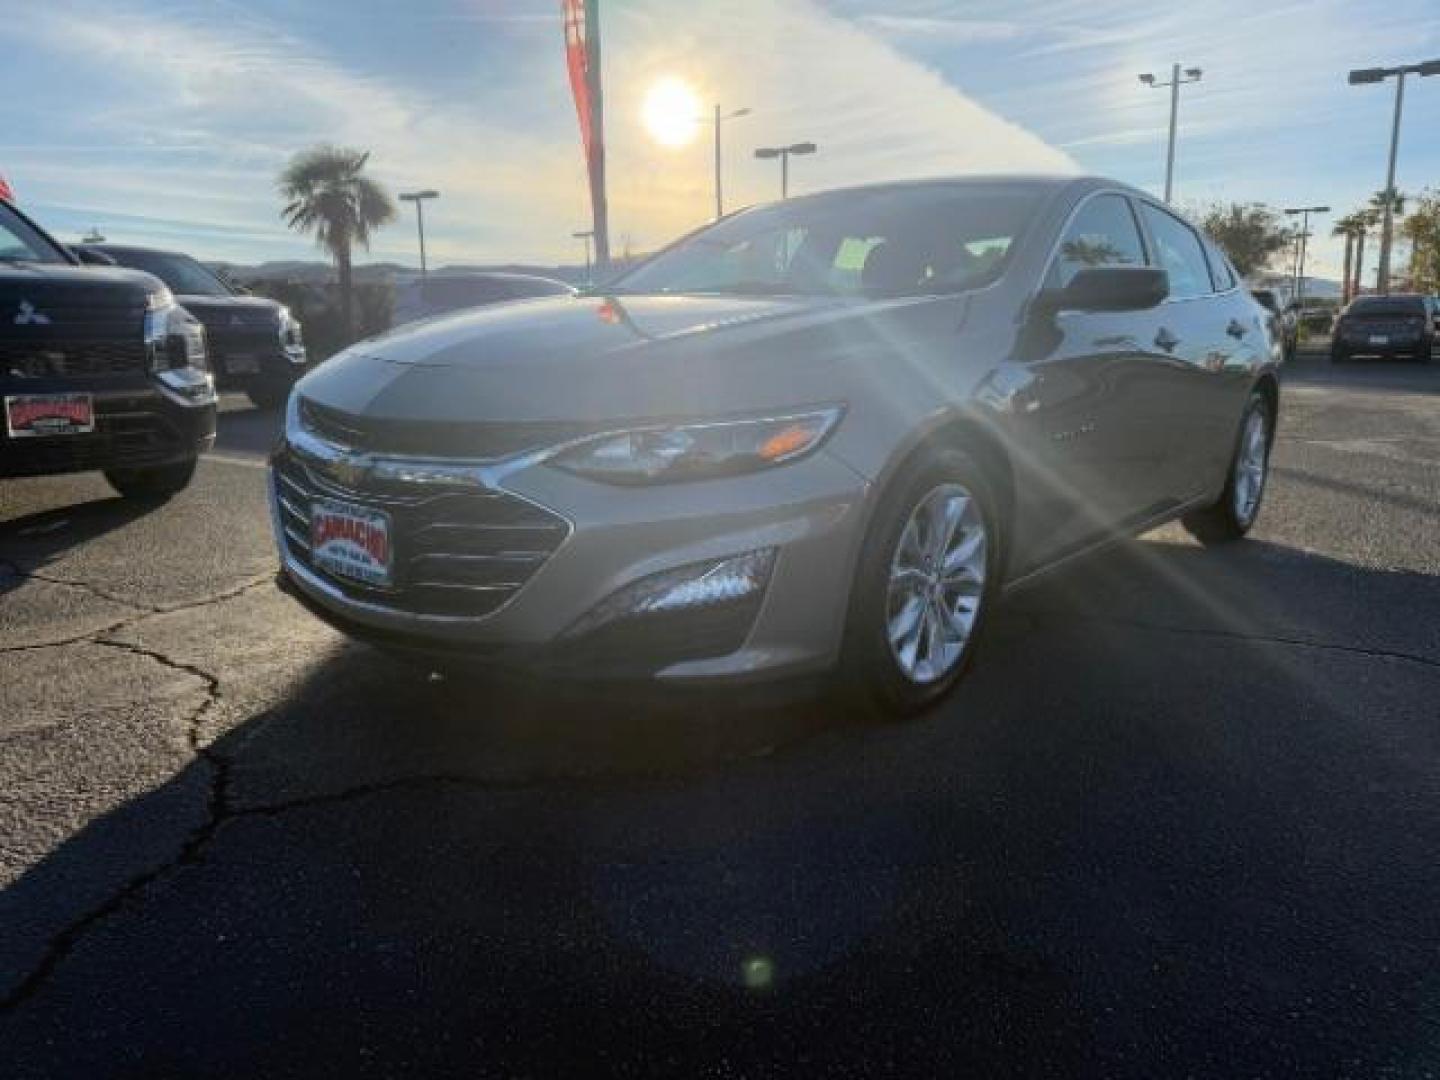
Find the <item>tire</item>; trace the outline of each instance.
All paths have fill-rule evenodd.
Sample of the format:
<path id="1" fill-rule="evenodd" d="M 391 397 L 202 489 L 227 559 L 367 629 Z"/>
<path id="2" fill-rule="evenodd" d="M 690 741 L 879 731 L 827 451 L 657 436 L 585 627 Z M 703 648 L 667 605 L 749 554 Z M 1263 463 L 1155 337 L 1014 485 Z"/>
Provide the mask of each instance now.
<path id="1" fill-rule="evenodd" d="M 1333 365 L 1339 365 L 1348 362 L 1349 358 L 1349 354 L 1344 348 L 1337 345 L 1332 345 L 1330 353 L 1330 360 Z"/>
<path id="2" fill-rule="evenodd" d="M 930 707 L 949 694 L 968 669 L 994 599 L 1003 564 L 998 504 L 985 474 L 967 454 L 951 448 L 928 447 L 920 450 L 888 487 L 867 534 L 856 571 L 836 687 L 843 705 L 870 721 L 900 720 Z M 933 532 L 934 542 L 926 545 L 924 522 L 935 522 L 943 529 L 947 511 L 960 515 L 945 549 L 953 560 L 969 549 L 969 555 L 959 561 L 948 588 L 938 574 L 936 552 L 941 532 Z M 891 644 L 901 613 L 919 603 L 912 636 L 903 633 Z M 942 624 L 940 609 L 925 604 L 944 604 L 952 616 Z M 935 659 L 927 664 L 921 657 L 927 653 Z"/>
<path id="3" fill-rule="evenodd" d="M 257 409 L 268 411 L 283 407 L 287 402 L 292 384 L 288 382 L 273 380 L 264 380 L 249 384 L 246 388 L 247 397 Z"/>
<path id="4" fill-rule="evenodd" d="M 1259 514 L 1268 477 L 1270 448 L 1273 442 L 1274 416 L 1268 400 L 1257 391 L 1251 394 L 1243 413 L 1223 492 L 1219 500 L 1210 506 L 1185 516 L 1181 523 L 1198 540 L 1207 545 L 1230 542 L 1241 538 L 1249 532 Z"/>
<path id="5" fill-rule="evenodd" d="M 122 497 L 131 500 L 160 502 L 168 499 L 186 488 L 190 483 L 196 468 L 197 458 L 193 457 L 173 464 L 144 468 L 130 468 L 106 470 L 103 475 Z"/>

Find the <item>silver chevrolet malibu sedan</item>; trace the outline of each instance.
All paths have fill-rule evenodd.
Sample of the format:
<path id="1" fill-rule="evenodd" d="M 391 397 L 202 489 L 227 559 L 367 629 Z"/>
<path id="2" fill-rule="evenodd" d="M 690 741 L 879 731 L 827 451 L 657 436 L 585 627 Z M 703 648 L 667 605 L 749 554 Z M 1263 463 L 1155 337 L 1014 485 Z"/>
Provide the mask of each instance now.
<path id="1" fill-rule="evenodd" d="M 819 676 L 879 717 L 909 714 L 933 704 L 961 681 L 991 610 L 1004 593 L 1110 541 L 1178 517 L 1204 543 L 1242 537 L 1260 510 L 1278 407 L 1278 386 L 1266 318 L 1215 244 L 1146 193 L 1099 178 L 985 177 L 887 184 L 819 194 L 742 211 L 682 239 L 593 293 L 524 301 L 434 320 L 357 344 L 298 383 L 269 475 L 283 586 L 316 614 L 360 639 L 443 666 L 516 668 L 556 676 L 711 687 Z"/>

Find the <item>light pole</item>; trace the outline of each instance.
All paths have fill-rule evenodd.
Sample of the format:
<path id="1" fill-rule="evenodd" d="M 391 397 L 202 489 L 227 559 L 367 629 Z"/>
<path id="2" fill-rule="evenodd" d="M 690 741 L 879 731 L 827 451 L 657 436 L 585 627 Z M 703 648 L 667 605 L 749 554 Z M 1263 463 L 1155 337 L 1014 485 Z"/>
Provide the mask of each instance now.
<path id="1" fill-rule="evenodd" d="M 1298 243 L 1294 293 L 1295 297 L 1294 303 L 1297 308 L 1297 319 L 1303 317 L 1304 279 L 1304 269 L 1309 232 L 1308 223 L 1310 214 L 1330 213 L 1330 206 L 1285 207 L 1284 213 L 1291 216 L 1300 215 L 1302 220 Z"/>
<path id="2" fill-rule="evenodd" d="M 426 189 L 424 190 L 399 194 L 400 200 L 414 203 L 417 213 L 417 224 L 419 240 L 420 259 L 422 276 L 427 275 L 428 271 L 427 267 L 423 220 L 423 204 L 425 200 L 438 198 L 439 194 L 436 190 Z"/>
<path id="3" fill-rule="evenodd" d="M 749 115 L 751 111 L 747 106 L 722 115 L 722 106 L 717 103 L 714 107 L 712 117 L 695 117 L 695 123 L 712 123 L 714 130 L 714 185 L 716 210 L 715 215 L 717 220 L 723 216 L 722 165 L 722 128 L 724 122 Z"/>
<path id="4" fill-rule="evenodd" d="M 814 142 L 802 142 L 783 147 L 777 147 L 757 148 L 754 152 L 755 159 L 768 160 L 777 158 L 781 159 L 782 200 L 788 197 L 788 162 L 791 155 L 802 156 L 817 153 L 818 147 Z"/>
<path id="5" fill-rule="evenodd" d="M 1139 75 L 1140 82 L 1151 88 L 1170 88 L 1171 92 L 1168 143 L 1165 182 L 1164 201 L 1169 205 L 1172 195 L 1179 94 L 1180 85 L 1201 81 L 1202 72 L 1200 68 L 1185 68 L 1183 79 L 1180 63 L 1172 64 L 1171 78 L 1169 82 L 1158 82 L 1155 75 L 1148 73 Z"/>
<path id="6" fill-rule="evenodd" d="M 1348 72 L 1349 85 L 1358 85 L 1379 83 L 1392 76 L 1396 78 L 1396 92 L 1383 207 L 1380 260 L 1377 275 L 1377 292 L 1388 295 L 1391 251 L 1393 231 L 1393 205 L 1395 201 L 1395 176 L 1404 92 L 1405 75 L 1416 74 L 1422 77 L 1440 74 L 1440 59 L 1415 64 L 1389 68 L 1356 69 Z"/>
<path id="7" fill-rule="evenodd" d="M 572 237 L 583 241 L 585 256 L 585 275 L 587 284 L 593 284 L 591 252 L 591 241 L 594 235 L 593 229 L 573 232 Z"/>

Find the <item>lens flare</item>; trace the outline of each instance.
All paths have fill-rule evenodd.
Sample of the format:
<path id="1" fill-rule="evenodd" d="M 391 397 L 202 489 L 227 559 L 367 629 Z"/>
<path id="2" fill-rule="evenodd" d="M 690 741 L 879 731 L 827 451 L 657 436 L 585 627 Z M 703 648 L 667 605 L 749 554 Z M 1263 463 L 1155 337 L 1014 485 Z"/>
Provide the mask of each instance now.
<path id="1" fill-rule="evenodd" d="M 653 84 L 646 95 L 643 106 L 643 119 L 647 129 L 655 140 L 667 147 L 681 147 L 691 142 L 696 134 L 701 107 L 698 96 L 686 82 L 676 77 L 666 77 Z"/>

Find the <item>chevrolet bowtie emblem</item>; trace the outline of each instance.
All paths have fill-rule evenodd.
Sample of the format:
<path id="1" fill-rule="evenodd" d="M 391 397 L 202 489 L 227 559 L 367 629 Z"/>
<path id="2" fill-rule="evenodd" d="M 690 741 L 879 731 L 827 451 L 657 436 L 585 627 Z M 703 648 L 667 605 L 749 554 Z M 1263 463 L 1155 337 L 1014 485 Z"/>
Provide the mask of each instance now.
<path id="1" fill-rule="evenodd" d="M 50 325 L 50 319 L 47 315 L 37 310 L 29 300 L 21 300 L 18 307 L 18 311 L 13 320 L 15 325 Z"/>

